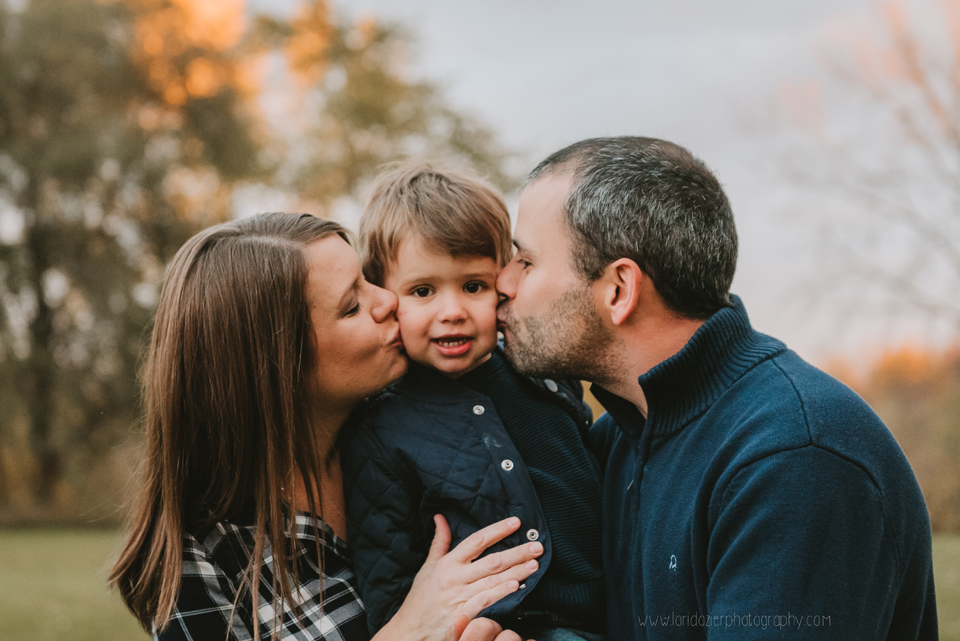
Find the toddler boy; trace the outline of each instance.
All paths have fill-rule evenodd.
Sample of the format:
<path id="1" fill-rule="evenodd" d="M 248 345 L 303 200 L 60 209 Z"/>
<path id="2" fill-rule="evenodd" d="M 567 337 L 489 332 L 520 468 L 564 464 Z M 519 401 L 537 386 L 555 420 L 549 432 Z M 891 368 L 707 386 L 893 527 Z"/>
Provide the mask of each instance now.
<path id="1" fill-rule="evenodd" d="M 602 639 L 606 614 L 601 562 L 600 480 L 598 464 L 584 443 L 591 416 L 579 382 L 530 379 L 513 371 L 496 340 L 497 274 L 512 256 L 509 215 L 500 195 L 481 179 L 421 162 L 406 162 L 380 175 L 373 186 L 360 225 L 361 251 L 366 279 L 394 292 L 399 298 L 398 315 L 404 348 L 412 364 L 406 376 L 363 406 L 343 430 L 341 449 L 349 538 L 371 634 L 385 624 L 398 610 L 427 554 L 434 531 L 433 514 L 443 514 L 451 527 L 452 546 L 482 527 L 513 515 L 521 518 L 521 528 L 487 553 L 538 540 L 545 546 L 539 568 L 519 589 L 482 613 L 528 639 Z"/>

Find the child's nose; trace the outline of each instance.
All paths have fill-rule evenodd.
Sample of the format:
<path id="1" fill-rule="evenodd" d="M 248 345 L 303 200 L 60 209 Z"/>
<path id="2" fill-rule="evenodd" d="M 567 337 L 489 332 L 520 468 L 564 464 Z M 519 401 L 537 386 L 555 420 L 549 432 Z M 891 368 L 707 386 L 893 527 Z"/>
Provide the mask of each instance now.
<path id="1" fill-rule="evenodd" d="M 461 320 L 466 317 L 466 311 L 458 296 L 452 295 L 443 297 L 439 317 L 441 321 L 450 321 Z"/>

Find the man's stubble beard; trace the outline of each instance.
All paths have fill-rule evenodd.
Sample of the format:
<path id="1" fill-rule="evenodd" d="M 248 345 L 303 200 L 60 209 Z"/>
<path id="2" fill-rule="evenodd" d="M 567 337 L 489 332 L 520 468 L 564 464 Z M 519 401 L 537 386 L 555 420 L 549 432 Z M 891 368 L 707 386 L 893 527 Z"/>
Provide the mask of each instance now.
<path id="1" fill-rule="evenodd" d="M 516 370 L 523 375 L 541 378 L 559 378 L 580 379 L 603 384 L 618 367 L 621 356 L 612 349 L 615 340 L 596 311 L 590 289 L 584 287 L 566 293 L 552 304 L 547 314 L 528 317 L 522 320 L 515 318 L 509 306 L 506 324 L 509 333 L 505 345 L 506 356 Z"/>

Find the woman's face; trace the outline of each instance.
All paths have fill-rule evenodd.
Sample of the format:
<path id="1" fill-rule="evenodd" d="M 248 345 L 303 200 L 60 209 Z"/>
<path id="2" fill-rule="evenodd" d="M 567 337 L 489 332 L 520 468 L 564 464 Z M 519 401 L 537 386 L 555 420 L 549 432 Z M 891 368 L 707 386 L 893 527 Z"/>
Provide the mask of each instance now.
<path id="1" fill-rule="evenodd" d="M 363 277 L 357 253 L 339 236 L 333 235 L 309 245 L 304 251 L 308 269 L 307 293 L 316 345 L 316 377 L 320 406 L 335 411 L 349 411 L 359 401 L 384 387 L 404 374 L 407 363 L 402 351 L 398 322 L 396 318 L 397 298 L 393 293 L 370 284 Z"/>

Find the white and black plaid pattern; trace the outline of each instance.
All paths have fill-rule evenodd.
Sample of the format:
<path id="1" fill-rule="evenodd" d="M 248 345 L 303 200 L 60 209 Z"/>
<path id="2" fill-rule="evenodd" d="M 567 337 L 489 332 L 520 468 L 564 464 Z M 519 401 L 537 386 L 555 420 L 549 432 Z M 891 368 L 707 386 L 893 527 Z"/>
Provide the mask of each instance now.
<path id="1" fill-rule="evenodd" d="M 254 629 L 249 593 L 234 607 L 236 593 L 253 548 L 255 526 L 221 522 L 212 527 L 184 536 L 182 583 L 175 610 L 169 624 L 163 632 L 153 636 L 158 641 L 246 641 L 254 639 L 270 639 L 278 619 L 272 586 L 274 567 L 273 552 L 268 542 L 261 568 L 257 623 Z M 292 603 L 283 602 L 283 623 L 277 638 L 292 641 L 367 641 L 369 637 L 362 603 L 357 592 L 355 575 L 346 545 L 325 525 L 321 524 L 321 550 L 324 573 L 320 575 L 312 518 L 299 512 L 296 516 L 296 532 L 299 543 L 296 561 L 300 582 L 294 597 L 301 610 L 296 614 Z"/>

